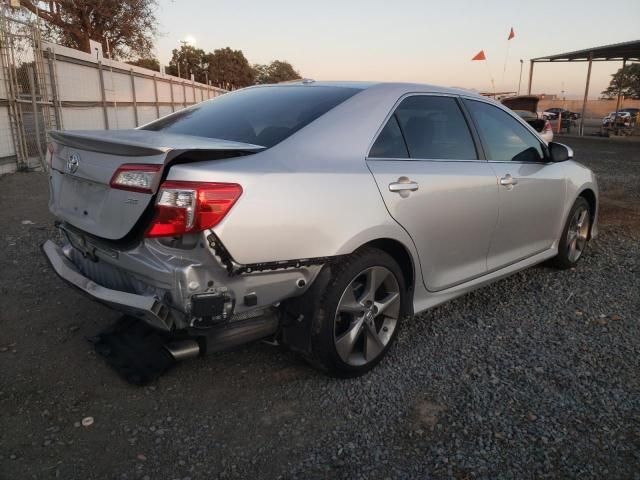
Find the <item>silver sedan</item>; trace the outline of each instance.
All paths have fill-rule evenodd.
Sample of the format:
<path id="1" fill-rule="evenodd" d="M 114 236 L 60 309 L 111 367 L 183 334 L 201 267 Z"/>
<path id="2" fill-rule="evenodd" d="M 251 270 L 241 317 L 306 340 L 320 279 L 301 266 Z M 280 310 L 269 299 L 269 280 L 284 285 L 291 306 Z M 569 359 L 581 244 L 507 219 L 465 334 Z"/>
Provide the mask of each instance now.
<path id="1" fill-rule="evenodd" d="M 353 376 L 367 372 L 385 356 L 403 323 L 417 313 L 548 259 L 561 268 L 575 267 L 590 239 L 596 235 L 598 196 L 594 173 L 573 160 L 571 148 L 554 142 L 547 145 L 529 125 L 507 108 L 470 92 L 419 84 L 305 82 L 257 87 L 236 91 L 175 113 L 134 130 L 99 132 L 53 132 L 50 148 L 50 209 L 58 220 L 62 241 L 47 241 L 42 248 L 56 272 L 68 282 L 102 302 L 158 329 L 191 341 L 192 349 L 167 346 L 178 357 L 269 337 L 302 354 L 315 365 L 334 375 Z"/>

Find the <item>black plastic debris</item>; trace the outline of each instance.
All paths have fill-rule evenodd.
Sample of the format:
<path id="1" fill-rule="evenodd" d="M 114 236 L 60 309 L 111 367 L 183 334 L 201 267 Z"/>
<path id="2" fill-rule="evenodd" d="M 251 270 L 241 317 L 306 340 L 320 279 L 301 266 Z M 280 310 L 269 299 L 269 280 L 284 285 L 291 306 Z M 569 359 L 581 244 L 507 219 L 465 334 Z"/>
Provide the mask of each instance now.
<path id="1" fill-rule="evenodd" d="M 140 386 L 145 385 L 161 376 L 177 363 L 164 346 L 168 342 L 169 336 L 148 326 L 138 319 L 124 315 L 113 325 L 95 337 L 88 339 L 94 346 L 97 353 L 104 357 L 108 364 L 117 371 L 120 376 L 130 383 Z"/>

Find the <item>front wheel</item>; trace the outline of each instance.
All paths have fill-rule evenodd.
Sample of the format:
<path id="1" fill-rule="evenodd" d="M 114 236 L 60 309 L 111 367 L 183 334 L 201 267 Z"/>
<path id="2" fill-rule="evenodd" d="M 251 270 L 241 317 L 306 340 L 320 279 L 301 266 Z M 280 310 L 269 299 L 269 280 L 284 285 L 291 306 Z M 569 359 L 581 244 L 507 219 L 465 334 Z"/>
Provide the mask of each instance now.
<path id="1" fill-rule="evenodd" d="M 555 266 L 561 269 L 566 269 L 575 267 L 585 250 L 588 240 L 591 222 L 591 216 L 590 207 L 587 201 L 582 197 L 578 197 L 573 206 L 570 212 L 559 243 L 558 253 L 552 262 Z"/>
<path id="2" fill-rule="evenodd" d="M 371 248 L 365 248 L 353 254 L 340 266 L 336 267 L 314 319 L 311 361 L 332 375 L 343 377 L 352 377 L 364 374 L 376 365 L 385 355 L 396 336 L 405 312 L 406 289 L 403 274 L 396 261 L 383 251 Z"/>

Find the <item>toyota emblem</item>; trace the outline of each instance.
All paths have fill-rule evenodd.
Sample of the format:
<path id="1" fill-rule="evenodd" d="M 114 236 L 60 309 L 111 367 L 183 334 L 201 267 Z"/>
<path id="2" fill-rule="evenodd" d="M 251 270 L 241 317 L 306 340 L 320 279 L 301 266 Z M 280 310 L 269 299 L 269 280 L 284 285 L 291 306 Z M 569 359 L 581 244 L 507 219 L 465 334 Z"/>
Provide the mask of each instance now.
<path id="1" fill-rule="evenodd" d="M 69 156 L 66 167 L 67 167 L 67 171 L 72 174 L 76 173 L 77 169 L 78 171 L 80 157 L 77 153 L 73 153 L 69 155 Z"/>

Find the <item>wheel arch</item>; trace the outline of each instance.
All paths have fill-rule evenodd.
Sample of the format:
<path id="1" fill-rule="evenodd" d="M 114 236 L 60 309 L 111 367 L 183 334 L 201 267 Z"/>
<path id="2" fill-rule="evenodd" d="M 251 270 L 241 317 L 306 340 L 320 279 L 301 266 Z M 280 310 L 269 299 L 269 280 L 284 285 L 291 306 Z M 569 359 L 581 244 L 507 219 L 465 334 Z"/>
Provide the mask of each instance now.
<path id="1" fill-rule="evenodd" d="M 287 299 L 281 304 L 281 326 L 279 336 L 280 341 L 293 351 L 307 355 L 311 352 L 311 332 L 313 327 L 312 320 L 319 307 L 321 299 L 331 280 L 332 272 L 332 263 L 328 262 L 321 270 L 308 289 L 300 296 Z M 386 237 L 382 237 L 366 241 L 355 249 L 349 250 L 352 254 L 366 248 L 374 248 L 382 251 L 389 255 L 398 263 L 404 278 L 406 291 L 404 308 L 407 316 L 412 316 L 414 311 L 413 304 L 414 291 L 416 287 L 416 274 L 421 275 L 420 271 L 416 271 L 413 255 L 408 247 L 398 240 Z"/>
<path id="2" fill-rule="evenodd" d="M 397 240 L 389 238 L 379 238 L 367 242 L 356 249 L 356 251 L 368 247 L 375 248 L 383 251 L 392 257 L 398 264 L 403 274 L 407 293 L 407 298 L 412 299 L 415 288 L 416 276 L 416 270 L 412 254 L 407 247 Z"/>
<path id="3" fill-rule="evenodd" d="M 597 211 L 597 197 L 595 193 L 592 189 L 587 187 L 580 192 L 578 196 L 585 199 L 589 205 L 590 212 L 590 216 L 589 239 L 593 238 L 592 237 L 592 230 L 595 224 L 596 217 Z"/>

